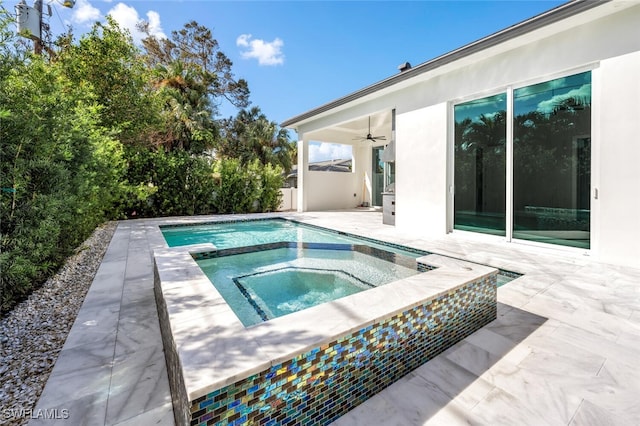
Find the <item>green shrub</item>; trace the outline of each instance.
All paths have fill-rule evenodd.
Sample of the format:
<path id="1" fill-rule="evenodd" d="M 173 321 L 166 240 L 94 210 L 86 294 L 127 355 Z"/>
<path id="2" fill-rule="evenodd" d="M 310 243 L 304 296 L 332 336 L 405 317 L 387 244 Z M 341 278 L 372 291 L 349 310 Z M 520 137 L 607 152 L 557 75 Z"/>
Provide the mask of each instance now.
<path id="1" fill-rule="evenodd" d="M 128 157 L 128 164 L 127 179 L 130 190 L 130 196 L 125 204 L 124 208 L 130 217 L 146 217 L 180 215 L 208 214 L 215 212 L 213 201 L 214 182 L 211 162 L 205 157 L 191 155 L 187 151 L 178 150 L 169 152 L 150 150 L 143 148 L 130 149 Z"/>
<path id="2" fill-rule="evenodd" d="M 262 169 L 261 178 L 262 176 L 262 188 L 260 200 L 261 211 L 265 212 L 277 210 L 282 200 L 282 196 L 281 189 L 284 183 L 284 177 L 282 171 L 282 167 L 278 165 L 274 166 L 267 164 Z"/>
<path id="3" fill-rule="evenodd" d="M 2 75 L 0 87 L 0 103 L 2 110 L 0 117 L 0 187 L 0 258 L 2 273 L 0 277 L 0 312 L 5 312 L 48 278 L 99 223 L 112 217 L 114 201 L 120 198 L 121 183 L 124 166 L 121 144 L 110 137 L 105 129 L 99 126 L 100 110 L 83 91 L 38 57 L 29 62 L 17 64 L 13 70 Z"/>
<path id="4" fill-rule="evenodd" d="M 217 180 L 215 188 L 215 205 L 218 213 L 246 213 L 272 211 L 276 210 L 280 202 L 280 187 L 284 184 L 280 166 L 262 165 L 258 159 L 243 167 L 239 159 L 223 159 L 217 161 L 214 168 Z"/>

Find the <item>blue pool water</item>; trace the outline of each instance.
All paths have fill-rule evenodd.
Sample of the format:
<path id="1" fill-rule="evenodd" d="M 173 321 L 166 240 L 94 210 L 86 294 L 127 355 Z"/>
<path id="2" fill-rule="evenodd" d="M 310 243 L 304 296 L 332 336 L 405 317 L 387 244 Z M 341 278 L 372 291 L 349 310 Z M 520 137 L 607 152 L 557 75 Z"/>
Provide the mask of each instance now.
<path id="1" fill-rule="evenodd" d="M 422 251 L 396 246 L 389 246 L 382 243 L 281 219 L 229 222 L 173 227 L 160 227 L 169 247 L 203 243 L 213 243 L 219 251 L 210 254 L 210 258 L 197 260 L 198 264 L 246 327 L 291 313 L 417 274 L 416 258 L 426 253 Z"/>
<path id="2" fill-rule="evenodd" d="M 386 284 L 418 273 L 415 259 L 428 253 L 424 251 L 354 236 L 282 219 L 221 222 L 188 226 L 160 226 L 165 239 L 170 247 L 194 244 L 213 243 L 218 250 L 210 254 L 210 258 L 197 260 L 199 265 L 245 326 L 252 325 L 378 286 Z M 498 277 L 498 285 L 502 285 L 519 275 L 502 270 Z"/>
<path id="3" fill-rule="evenodd" d="M 350 250 L 315 248 L 292 248 L 286 247 L 229 255 L 198 260 L 198 264 L 245 326 L 249 326 L 277 317 L 291 313 L 417 274 L 415 260 L 399 256 L 388 259 L 383 259 L 370 254 Z"/>
<path id="4" fill-rule="evenodd" d="M 171 227 L 161 226 L 161 230 L 165 239 L 170 247 L 204 243 L 212 243 L 219 249 L 225 249 L 286 241 L 291 242 L 326 243 L 364 244 L 413 257 L 418 257 L 428 253 L 424 251 L 415 250 L 404 247 L 397 247 L 336 232 L 283 219 L 270 219 L 266 220 L 259 220 L 228 222 L 220 222 L 213 224 L 205 224 L 190 226 L 181 226 Z"/>

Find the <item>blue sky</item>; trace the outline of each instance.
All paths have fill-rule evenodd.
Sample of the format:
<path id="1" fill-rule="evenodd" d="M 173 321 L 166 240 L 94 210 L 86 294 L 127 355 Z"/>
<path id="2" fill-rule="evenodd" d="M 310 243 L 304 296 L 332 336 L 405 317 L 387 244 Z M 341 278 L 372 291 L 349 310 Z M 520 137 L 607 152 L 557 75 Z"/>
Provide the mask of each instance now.
<path id="1" fill-rule="evenodd" d="M 131 29 L 135 40 L 140 40 L 134 29 L 136 21 L 143 19 L 149 21 L 159 37 L 165 36 L 192 20 L 212 29 L 221 49 L 233 62 L 234 75 L 248 80 L 253 106 L 259 106 L 269 119 L 279 122 L 386 78 L 398 72 L 397 66 L 406 61 L 416 65 L 557 6 L 565 1 L 253 1 L 202 1 L 176 0 L 152 1 L 78 0 L 72 9 L 63 7 L 58 0 L 51 1 L 53 15 L 48 19 L 54 34 L 60 33 L 66 25 L 72 25 L 77 34 L 87 31 L 92 23 L 111 13 L 123 27 Z M 219 107 L 224 117 L 236 114 L 236 110 L 224 104 Z M 1 2 L 8 10 L 13 10 L 16 0 Z"/>

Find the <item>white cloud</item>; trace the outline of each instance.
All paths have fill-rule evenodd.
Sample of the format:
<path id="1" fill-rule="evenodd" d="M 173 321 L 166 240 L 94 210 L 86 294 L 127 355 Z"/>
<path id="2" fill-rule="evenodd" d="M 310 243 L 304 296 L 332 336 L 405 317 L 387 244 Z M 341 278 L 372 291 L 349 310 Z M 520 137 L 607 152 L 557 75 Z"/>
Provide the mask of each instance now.
<path id="1" fill-rule="evenodd" d="M 75 25 L 91 25 L 95 22 L 101 19 L 101 14 L 99 9 L 91 5 L 88 0 L 78 0 L 75 5 L 71 17 L 71 23 Z"/>
<path id="2" fill-rule="evenodd" d="M 556 107 L 562 104 L 571 98 L 576 99 L 585 103 L 589 103 L 591 99 L 591 84 L 584 84 L 579 88 L 573 89 L 566 93 L 556 95 L 549 99 L 542 101 L 538 104 L 537 110 L 542 113 L 549 114 L 553 112 Z"/>
<path id="3" fill-rule="evenodd" d="M 329 160 L 348 159 L 352 159 L 352 146 L 348 145 L 328 143 L 323 143 L 311 142 L 309 145 L 309 162 L 325 161 Z"/>
<path id="4" fill-rule="evenodd" d="M 137 29 L 136 25 L 142 20 L 139 15 L 136 9 L 123 3 L 118 3 L 108 12 L 119 25 L 121 28 L 129 30 L 135 43 L 139 44 L 147 35 Z M 159 13 L 153 11 L 148 11 L 146 15 L 149 26 L 150 34 L 158 38 L 166 38 L 161 25 Z"/>
<path id="5" fill-rule="evenodd" d="M 241 52 L 241 54 L 244 59 L 249 59 L 254 58 L 258 60 L 259 65 L 279 65 L 284 63 L 284 55 L 281 49 L 284 44 L 281 39 L 277 38 L 270 42 L 259 39 L 252 39 L 252 34 L 241 34 L 236 41 L 237 46 L 247 49 Z"/>

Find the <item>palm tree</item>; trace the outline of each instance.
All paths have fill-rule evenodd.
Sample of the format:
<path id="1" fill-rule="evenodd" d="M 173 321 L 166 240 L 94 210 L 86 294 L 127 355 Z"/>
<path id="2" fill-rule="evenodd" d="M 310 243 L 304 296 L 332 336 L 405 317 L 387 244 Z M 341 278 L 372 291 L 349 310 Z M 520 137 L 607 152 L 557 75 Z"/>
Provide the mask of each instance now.
<path id="1" fill-rule="evenodd" d="M 176 60 L 167 66 L 161 65 L 156 66 L 155 84 L 160 96 L 164 98 L 166 125 L 167 125 L 165 139 L 158 141 L 168 149 L 182 149 L 199 153 L 211 148 L 215 139 L 216 129 L 211 102 L 208 96 L 206 87 L 200 83 L 195 71 L 186 67 L 182 61 Z"/>
<path id="2" fill-rule="evenodd" d="M 292 162 L 290 152 L 291 144 L 287 130 L 281 128 L 274 122 L 268 120 L 257 106 L 250 109 L 244 109 L 239 112 L 236 117 L 224 120 L 221 142 L 218 146 L 217 154 L 220 156 L 240 159 L 243 165 L 257 159 L 263 164 L 279 165 L 287 172 L 291 171 Z"/>

